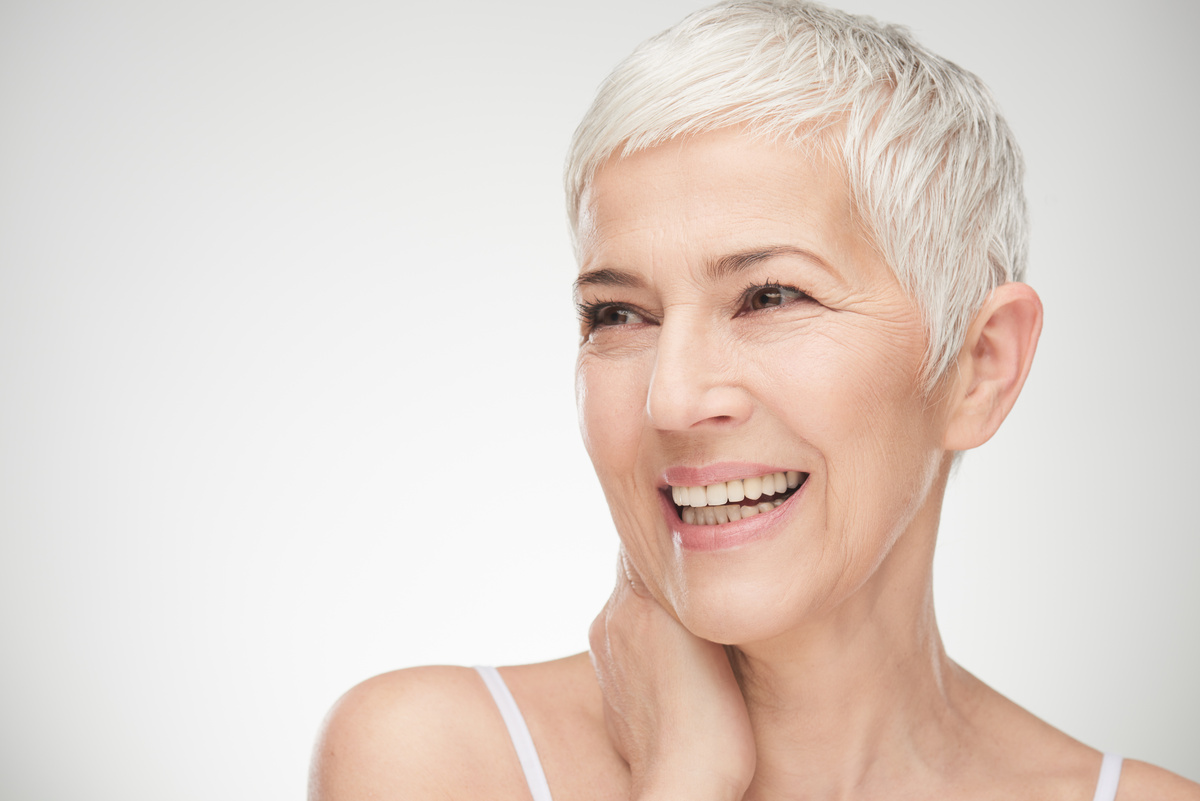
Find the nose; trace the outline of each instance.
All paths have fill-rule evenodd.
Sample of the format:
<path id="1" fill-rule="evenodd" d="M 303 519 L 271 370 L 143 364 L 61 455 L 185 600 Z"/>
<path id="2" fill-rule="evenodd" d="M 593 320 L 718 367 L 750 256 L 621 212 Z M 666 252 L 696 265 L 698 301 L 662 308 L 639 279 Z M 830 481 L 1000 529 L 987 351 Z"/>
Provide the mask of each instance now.
<path id="1" fill-rule="evenodd" d="M 741 379 L 737 351 L 729 342 L 717 342 L 713 332 L 699 320 L 667 319 L 661 324 L 656 348 L 654 366 L 647 395 L 646 412 L 651 424 L 660 430 L 683 431 L 704 428 L 734 427 L 748 419 L 752 409 L 752 400 Z"/>

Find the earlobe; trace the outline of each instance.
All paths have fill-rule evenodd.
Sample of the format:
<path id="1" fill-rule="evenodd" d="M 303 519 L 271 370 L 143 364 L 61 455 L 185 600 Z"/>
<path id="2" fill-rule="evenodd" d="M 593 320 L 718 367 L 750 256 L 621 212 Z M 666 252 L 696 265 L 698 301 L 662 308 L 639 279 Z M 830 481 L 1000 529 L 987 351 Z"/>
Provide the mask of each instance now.
<path id="1" fill-rule="evenodd" d="M 1036 292 L 1025 283 L 1009 282 L 992 290 L 970 327 L 958 358 L 958 376 L 953 389 L 944 446 L 948 450 L 964 450 L 980 446 L 993 436 L 1015 403 L 1030 369 L 1042 326 L 1043 312 L 1041 301 Z"/>

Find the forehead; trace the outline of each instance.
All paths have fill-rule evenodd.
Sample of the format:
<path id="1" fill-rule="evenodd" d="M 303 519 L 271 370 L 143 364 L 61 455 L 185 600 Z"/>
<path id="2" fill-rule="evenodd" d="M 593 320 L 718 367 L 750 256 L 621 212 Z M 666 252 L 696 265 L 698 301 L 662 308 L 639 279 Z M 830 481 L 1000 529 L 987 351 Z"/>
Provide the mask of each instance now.
<path id="1" fill-rule="evenodd" d="M 629 269 L 695 265 L 748 249 L 787 247 L 807 251 L 848 274 L 847 279 L 867 265 L 859 262 L 874 255 L 854 214 L 843 170 L 839 164 L 821 156 L 817 148 L 802 148 L 757 140 L 737 130 L 725 130 L 670 142 L 621 158 L 611 159 L 600 168 L 582 196 L 578 232 L 581 271 L 618 266 Z"/>

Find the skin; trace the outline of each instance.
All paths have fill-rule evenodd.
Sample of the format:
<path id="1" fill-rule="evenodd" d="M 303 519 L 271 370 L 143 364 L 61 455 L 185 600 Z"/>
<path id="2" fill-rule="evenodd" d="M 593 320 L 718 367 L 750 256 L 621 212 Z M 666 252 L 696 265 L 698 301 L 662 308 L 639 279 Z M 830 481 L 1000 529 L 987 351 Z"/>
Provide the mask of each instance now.
<path id="1" fill-rule="evenodd" d="M 950 660 L 943 649 L 933 608 L 931 568 L 941 504 L 953 452 L 981 445 L 995 432 L 1015 402 L 1030 366 L 1041 325 L 1041 302 L 1021 283 L 996 288 L 975 319 L 951 375 L 929 394 L 918 380 L 926 343 L 917 309 L 858 225 L 839 166 L 729 130 L 657 147 L 605 165 L 591 183 L 581 206 L 579 300 L 587 305 L 576 377 L 581 428 L 623 544 L 614 593 L 590 629 L 591 655 L 501 670 L 530 726 L 556 799 L 661 799 L 1091 798 L 1102 756 L 1015 706 Z M 421 668 L 378 676 L 349 692 L 330 713 L 314 759 L 310 799 L 529 797 L 499 714 L 474 672 L 459 668 Z M 755 539 L 704 552 L 681 547 L 678 520 L 661 499 L 665 470 L 749 462 L 808 473 L 802 492 L 758 522 Z M 1200 799 L 1200 786 L 1140 762 L 1126 761 L 1117 798 Z"/>

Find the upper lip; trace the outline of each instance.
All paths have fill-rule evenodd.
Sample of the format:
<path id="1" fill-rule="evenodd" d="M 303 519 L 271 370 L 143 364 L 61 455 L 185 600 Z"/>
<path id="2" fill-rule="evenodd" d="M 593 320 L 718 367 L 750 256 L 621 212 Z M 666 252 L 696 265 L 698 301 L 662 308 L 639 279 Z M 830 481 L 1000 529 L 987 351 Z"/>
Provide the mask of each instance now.
<path id="1" fill-rule="evenodd" d="M 712 484 L 788 471 L 807 472 L 794 466 L 774 466 L 762 463 L 738 462 L 721 462 L 702 466 L 676 466 L 666 469 L 661 476 L 663 486 L 687 487 L 694 486 L 706 486 Z"/>

